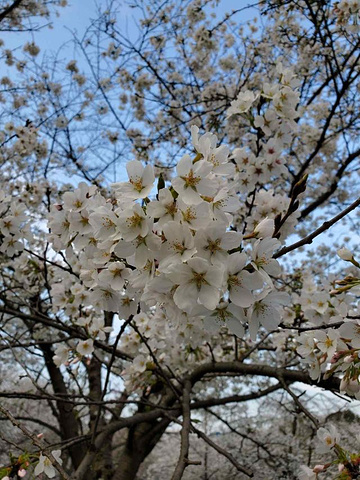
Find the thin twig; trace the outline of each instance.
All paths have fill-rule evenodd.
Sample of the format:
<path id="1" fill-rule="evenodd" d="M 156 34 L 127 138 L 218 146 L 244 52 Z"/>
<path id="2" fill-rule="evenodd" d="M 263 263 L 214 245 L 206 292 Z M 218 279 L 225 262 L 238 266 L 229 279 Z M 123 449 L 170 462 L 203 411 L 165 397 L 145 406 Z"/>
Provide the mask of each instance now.
<path id="1" fill-rule="evenodd" d="M 275 252 L 274 258 L 278 258 L 306 244 L 311 244 L 314 239 L 344 217 L 349 213 L 360 205 L 360 198 L 359 198 L 344 210 L 330 220 L 323 223 L 320 227 L 310 234 L 301 240 L 287 247 L 284 247 L 276 253 Z"/>
<path id="2" fill-rule="evenodd" d="M 33 444 L 37 446 L 41 450 L 42 454 L 48 458 L 56 469 L 62 476 L 66 480 L 70 480 L 70 478 L 62 467 L 60 463 L 59 463 L 48 449 L 43 443 L 36 435 L 32 433 L 21 423 L 6 409 L 0 405 L 0 412 L 4 415 L 10 420 L 12 424 L 21 430 L 25 436 L 32 440 Z"/>
<path id="3" fill-rule="evenodd" d="M 285 381 L 282 377 L 279 377 L 279 380 L 283 387 L 286 392 L 291 396 L 295 403 L 298 407 L 311 421 L 315 426 L 318 430 L 319 426 L 319 420 L 315 417 L 312 414 L 300 401 L 298 397 L 288 386 Z"/>
<path id="4" fill-rule="evenodd" d="M 210 446 L 220 454 L 227 458 L 234 466 L 237 470 L 252 478 L 254 476 L 253 472 L 238 463 L 236 459 L 227 451 L 214 442 L 205 434 L 203 432 L 192 426 L 192 430 L 197 436 L 201 438 Z"/>

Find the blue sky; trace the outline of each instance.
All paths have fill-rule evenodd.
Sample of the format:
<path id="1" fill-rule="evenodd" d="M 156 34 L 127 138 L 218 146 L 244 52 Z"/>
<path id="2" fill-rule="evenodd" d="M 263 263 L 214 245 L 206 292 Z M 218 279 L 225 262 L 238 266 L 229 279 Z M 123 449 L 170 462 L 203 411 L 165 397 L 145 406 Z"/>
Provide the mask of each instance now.
<path id="1" fill-rule="evenodd" d="M 2 32 L 1 38 L 5 41 L 6 47 L 12 49 L 21 49 L 26 42 L 33 40 L 41 49 L 40 54 L 37 59 L 40 65 L 42 58 L 51 59 L 61 48 L 59 59 L 69 60 L 76 57 L 81 70 L 88 71 L 87 65 L 82 65 L 81 55 L 74 55 L 74 47 L 71 41 L 75 32 L 77 37 L 82 38 L 92 21 L 98 18 L 99 4 L 103 12 L 106 8 L 107 0 L 69 0 L 69 4 L 66 8 L 58 8 L 59 14 L 56 18 L 54 14 L 51 19 L 51 25 L 46 26 L 46 22 L 33 21 L 32 26 L 41 24 L 45 25 L 38 31 L 33 32 L 13 33 Z M 246 8 L 249 4 L 257 2 L 246 0 L 221 0 L 215 10 L 218 19 L 221 20 L 228 11 L 245 8 L 241 13 L 235 16 L 240 25 L 257 15 L 258 11 L 254 8 Z M 138 29 L 135 25 L 135 20 L 137 13 L 137 9 L 130 8 L 124 1 L 117 14 L 117 27 L 126 34 L 134 34 L 134 41 L 138 34 Z M 119 165 L 116 181 L 125 180 L 126 176 L 124 165 Z M 14 69 L 2 72 L 8 74 L 11 79 L 14 75 Z M 182 0 L 173 0 L 178 3 Z M 116 4 L 122 4 L 119 0 Z M 3 68 L 8 68 L 3 64 Z"/>
<path id="2" fill-rule="evenodd" d="M 83 37 L 92 20 L 98 19 L 99 4 L 103 12 L 108 4 L 107 0 L 69 0 L 69 5 L 64 8 L 59 8 L 59 17 L 53 15 L 51 28 L 45 26 L 35 33 L 3 33 L 2 37 L 8 48 L 22 48 L 25 42 L 33 40 L 40 48 L 41 52 L 37 59 L 40 64 L 43 57 L 50 59 L 61 49 L 60 53 L 58 58 L 67 61 L 76 57 L 81 71 L 88 71 L 88 65 L 82 65 L 82 55 L 74 55 L 74 47 L 71 41 L 74 32 L 79 39 Z M 227 12 L 231 12 L 234 9 L 246 9 L 235 17 L 241 25 L 258 14 L 255 8 L 246 8 L 250 4 L 249 0 L 221 0 L 215 10 L 218 19 L 221 20 Z M 135 40 L 138 35 L 138 29 L 135 25 L 136 19 L 139 15 L 137 9 L 131 8 L 124 1 L 117 13 L 117 27 L 126 34 L 133 35 Z M 112 181 L 126 180 L 125 165 L 119 165 L 117 169 L 117 178 Z M 13 68 L 8 73 L 11 79 L 14 74 Z M 122 4 L 118 0 L 115 4 Z M 173 0 L 177 3 L 182 0 Z"/>
<path id="3" fill-rule="evenodd" d="M 101 0 L 97 2 L 93 0 L 70 0 L 68 7 L 59 9 L 59 17 L 53 17 L 52 20 L 53 29 L 46 27 L 33 34 L 36 42 L 41 48 L 43 52 L 48 51 L 55 51 L 63 45 L 67 41 L 71 39 L 71 31 L 76 31 L 78 35 L 83 34 L 89 25 L 91 20 L 97 17 L 98 4 L 104 9 L 105 1 Z M 215 10 L 219 19 L 225 14 L 235 9 L 244 8 L 256 3 L 255 0 L 251 2 L 247 0 L 221 0 Z M 119 22 L 121 28 L 125 29 L 133 24 L 133 18 L 135 11 L 124 3 L 121 8 L 118 18 Z M 2 37 L 6 43 L 14 47 L 22 45 L 24 41 L 24 35 L 28 38 L 29 33 L 10 33 L 2 32 Z M 236 17 L 241 23 L 245 22 L 257 15 L 257 8 L 247 8 Z M 175 0 L 179 2 L 182 0 Z"/>

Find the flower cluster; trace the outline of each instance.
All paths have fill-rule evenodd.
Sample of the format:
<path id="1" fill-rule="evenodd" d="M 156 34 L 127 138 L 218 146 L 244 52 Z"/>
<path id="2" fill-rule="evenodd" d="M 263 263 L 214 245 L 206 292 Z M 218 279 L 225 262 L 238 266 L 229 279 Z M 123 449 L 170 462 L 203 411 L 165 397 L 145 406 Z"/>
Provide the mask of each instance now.
<path id="1" fill-rule="evenodd" d="M 312 378 L 319 379 L 322 372 L 327 377 L 336 373 L 340 373 L 342 377 L 340 391 L 360 399 L 360 361 L 359 357 L 360 347 L 360 327 L 358 317 L 358 310 L 353 303 L 354 298 L 349 294 L 358 293 L 360 282 L 358 277 L 348 275 L 342 280 L 334 280 L 333 284 L 339 285 L 327 292 L 323 289 L 319 291 L 314 283 L 308 279 L 304 281 L 302 293 L 297 300 L 304 316 L 310 324 L 320 327 L 321 329 L 311 329 L 302 333 L 298 338 L 297 352 L 303 357 L 303 361 L 309 365 Z M 343 248 L 337 251 L 340 258 L 359 268 L 359 264 L 348 249 Z"/>
<path id="2" fill-rule="evenodd" d="M 236 23 L 236 10 L 219 21 L 215 14 L 216 1 L 191 0 L 187 2 L 148 2 L 139 17 L 140 37 L 134 46 L 116 26 L 116 2 L 109 2 L 85 37 L 77 39 L 73 60 L 48 62 L 49 71 L 41 70 L 40 47 L 31 38 L 15 51 L 0 41 L 6 74 L 0 77 L 3 126 L 0 136 L 0 158 L 4 172 L 0 195 L 0 255 L 3 267 L 1 300 L 2 320 L 1 349 L 6 361 L 30 368 L 15 395 L 31 391 L 30 399 L 57 392 L 51 371 L 55 363 L 73 401 L 74 427 L 70 436 L 87 431 L 102 433 L 101 425 L 110 422 L 105 404 L 126 396 L 125 415 L 152 409 L 179 405 L 176 399 L 168 401 L 168 389 L 180 396 L 185 385 L 182 378 L 201 364 L 227 363 L 244 378 L 240 385 L 214 372 L 195 382 L 191 395 L 192 402 L 229 393 L 248 395 L 249 390 L 272 391 L 272 377 L 282 380 L 278 386 L 291 394 L 287 373 L 310 383 L 322 379 L 321 386 L 335 383 L 326 379 L 333 374 L 341 378 L 340 392 L 360 398 L 360 319 L 357 303 L 360 281 L 355 269 L 360 267 L 350 250 L 340 249 L 339 256 L 351 266 L 339 281 L 331 272 L 324 281 L 321 248 L 315 261 L 294 272 L 291 257 L 281 256 L 297 249 L 319 232 L 317 223 L 344 202 L 349 206 L 355 194 L 358 153 L 358 61 L 354 31 L 358 21 L 359 1 L 343 0 L 314 8 L 317 2 L 262 2 L 263 22 L 249 21 L 247 29 Z M 65 5 L 66 0 L 31 0 L 4 14 L 1 29 L 23 29 L 33 15 L 48 18 L 50 5 Z M 1 475 L 23 477 L 35 458 L 35 475 L 54 477 L 60 452 L 44 450 L 15 462 Z M 342 454 L 337 433 L 330 427 L 317 433 L 324 452 L 337 452 L 342 474 L 357 474 L 357 455 Z M 127 164 L 127 181 L 118 181 L 107 190 L 108 180 L 116 181 L 118 159 L 128 157 L 130 150 L 135 159 Z M 314 478 L 329 467 L 325 464 L 303 469 L 303 478 Z M 280 248 L 299 220 L 299 242 Z M 254 381 L 246 372 L 249 363 L 259 373 L 268 370 L 272 375 Z M 258 444 L 258 450 L 275 457 L 279 443 L 271 431 L 270 453 Z M 95 384 L 102 386 L 100 410 L 93 401 Z M 60 427 L 60 440 L 72 450 L 75 446 Z M 65 176 L 72 183 L 74 174 L 88 183 L 64 185 Z M 61 426 L 64 411 L 53 403 Z M 44 218 L 52 204 L 47 232 Z M 356 232 L 359 221 L 346 223 Z M 56 188 L 50 182 L 56 176 Z M 106 368 L 106 382 L 101 381 Z"/>
<path id="3" fill-rule="evenodd" d="M 153 324 L 165 316 L 174 325 L 193 325 L 196 329 L 204 323 L 206 330 L 225 325 L 234 334 L 242 337 L 247 326 L 253 339 L 261 325 L 270 330 L 276 328 L 281 319 L 281 307 L 289 300 L 285 292 L 276 292 L 272 278 L 280 273 L 280 266 L 272 256 L 281 243 L 272 237 L 275 222 L 270 219 L 261 220 L 253 231 L 246 235 L 239 232 L 233 215 L 240 207 L 238 177 L 233 177 L 235 166 L 230 159 L 228 148 L 223 145 L 218 148 L 216 135 L 208 133 L 199 137 L 198 127 L 192 126 L 192 138 L 196 153 L 194 158 L 187 154 L 182 157 L 176 168 L 177 174 L 168 186 L 159 179 L 157 193 L 154 199 L 154 169 L 135 160 L 127 164 L 128 181 L 113 184 L 113 198 L 107 199 L 95 188 L 82 183 L 75 191 L 64 194 L 62 204 L 53 206 L 49 221 L 53 246 L 57 250 L 65 250 L 68 262 L 79 278 L 66 274 L 52 288 L 53 303 L 68 314 L 77 325 L 84 327 L 89 339 L 100 338 L 108 331 L 96 314 L 103 310 L 116 313 L 124 319 L 136 314 L 140 305 L 142 313 L 151 317 Z M 90 339 L 76 348 L 78 354 L 92 353 L 92 344 Z M 66 349 L 56 352 L 55 360 L 58 365 L 67 361 Z"/>
<path id="4" fill-rule="evenodd" d="M 278 83 L 264 83 L 261 91 L 256 94 L 250 91 L 240 92 L 237 98 L 232 103 L 227 113 L 229 117 L 240 115 L 256 130 L 260 143 L 258 143 L 257 154 L 250 152 L 245 148 L 236 148 L 233 153 L 239 175 L 239 179 L 243 185 L 247 187 L 248 191 L 252 191 L 256 183 L 265 184 L 273 177 L 288 174 L 281 153 L 283 148 L 289 145 L 297 128 L 295 120 L 298 116 L 296 108 L 299 101 L 299 94 L 296 89 L 299 83 L 294 74 L 292 69 L 283 67 L 280 61 L 275 68 L 280 79 Z"/>
<path id="5" fill-rule="evenodd" d="M 34 474 L 36 477 L 40 476 L 44 473 L 49 478 L 54 478 L 56 474 L 56 470 L 53 464 L 52 460 L 61 466 L 63 462 L 61 458 L 61 450 L 52 450 L 49 458 L 49 454 L 43 454 L 43 452 L 37 453 L 30 453 L 26 452 L 17 457 L 13 455 L 10 455 L 11 465 L 5 466 L 0 466 L 0 480 L 9 480 L 13 478 L 25 478 L 29 470 L 35 463 Z M 43 436 L 39 433 L 39 437 Z M 53 460 L 49 459 L 53 457 Z"/>
<path id="6" fill-rule="evenodd" d="M 359 20 L 360 4 L 359 0 L 342 0 L 335 3 L 334 10 L 337 20 L 340 25 L 347 25 L 351 21 L 352 21 L 350 26 L 348 25 L 354 32 L 358 31 L 359 27 Z"/>
<path id="7" fill-rule="evenodd" d="M 29 226 L 27 222 L 26 207 L 20 198 L 12 197 L 1 191 L 0 192 L 0 252 L 5 253 L 9 257 L 13 257 L 13 255 L 23 250 L 25 242 L 29 235 Z"/>
<path id="8" fill-rule="evenodd" d="M 335 426 L 330 424 L 329 424 L 327 428 L 322 427 L 317 430 L 317 449 L 318 453 L 327 454 L 331 452 L 336 455 L 336 459 L 325 463 L 319 464 L 312 468 L 303 465 L 298 475 L 299 480 L 317 480 L 320 474 L 328 472 L 331 467 L 337 466 L 337 473 L 336 477 L 331 477 L 340 480 L 350 480 L 359 476 L 360 472 L 360 452 L 353 453 L 343 448 L 340 444 L 340 436 Z M 357 436 L 357 440 L 359 441 L 359 437 Z"/>

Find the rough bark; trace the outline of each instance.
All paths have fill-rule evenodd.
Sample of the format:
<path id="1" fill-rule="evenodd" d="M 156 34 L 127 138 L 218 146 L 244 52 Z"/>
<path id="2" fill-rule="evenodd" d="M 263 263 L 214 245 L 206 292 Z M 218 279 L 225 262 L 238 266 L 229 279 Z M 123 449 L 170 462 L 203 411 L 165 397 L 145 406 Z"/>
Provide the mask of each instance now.
<path id="1" fill-rule="evenodd" d="M 103 444 L 99 451 L 96 455 L 92 465 L 92 473 L 88 472 L 87 480 L 98 479 L 107 480 L 111 480 L 113 473 L 112 450 L 112 435 L 111 435 L 105 439 L 104 438 Z M 89 399 L 93 402 L 101 402 L 103 397 L 101 378 L 102 365 L 96 357 L 92 357 L 91 361 L 87 369 L 89 382 Z M 90 414 L 89 429 L 91 433 L 102 428 L 105 424 L 100 404 L 93 403 L 89 407 Z"/>
<path id="2" fill-rule="evenodd" d="M 61 400 L 57 400 L 56 403 L 59 414 L 59 424 L 62 440 L 70 440 L 78 436 L 79 436 L 79 426 L 72 404 Z M 43 353 L 46 365 L 52 384 L 55 395 L 63 396 L 66 400 L 68 394 L 65 383 L 59 368 L 54 363 L 52 358 L 54 354 L 50 345 L 41 345 L 40 347 Z M 86 452 L 86 446 L 83 444 L 76 444 L 71 446 L 70 446 L 68 450 L 75 469 L 79 466 Z"/>
<path id="3" fill-rule="evenodd" d="M 135 480 L 139 469 L 144 460 L 150 453 L 158 442 L 165 431 L 171 420 L 167 419 L 163 419 L 162 421 L 151 423 L 153 424 L 141 424 L 129 429 L 126 445 L 118 460 L 118 464 L 113 477 L 112 480 Z"/>

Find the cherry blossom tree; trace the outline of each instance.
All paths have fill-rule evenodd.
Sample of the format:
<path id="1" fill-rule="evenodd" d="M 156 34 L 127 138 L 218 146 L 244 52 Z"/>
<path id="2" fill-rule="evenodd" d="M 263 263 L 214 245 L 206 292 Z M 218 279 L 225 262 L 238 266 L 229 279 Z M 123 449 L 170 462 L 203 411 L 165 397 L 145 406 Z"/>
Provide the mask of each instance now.
<path id="1" fill-rule="evenodd" d="M 134 14 L 131 32 L 124 30 L 118 17 L 123 5 L 116 1 L 105 2 L 83 36 L 73 34 L 71 58 L 67 45 L 52 58 L 37 46 L 32 20 L 50 18 L 52 10 L 66 2 L 24 1 L 7 2 L 0 13 L 0 29 L 22 31 L 25 39 L 21 50 L 1 45 L 1 58 L 9 73 L 0 78 L 2 105 L 0 143 L 2 178 L 0 195 L 1 321 L 2 382 L 0 412 L 3 423 L 1 478 L 35 477 L 44 478 L 133 480 L 140 471 L 156 471 L 156 463 L 144 470 L 144 462 L 168 435 L 174 435 L 177 453 L 169 478 L 179 480 L 200 471 L 206 475 L 209 448 L 223 459 L 232 478 L 268 478 L 276 472 L 289 478 L 358 478 L 360 461 L 359 447 L 325 417 L 333 407 L 360 398 L 359 260 L 357 255 L 359 143 L 360 108 L 357 101 L 360 70 L 358 1 L 265 0 L 256 4 L 252 21 L 243 22 L 244 6 L 224 14 L 216 1 L 135 0 L 130 6 Z M 218 440 L 207 427 L 209 416 L 227 440 Z M 324 392 L 321 402 L 314 401 L 310 392 Z M 300 449 L 295 436 L 309 439 Z M 242 437 L 239 449 L 231 443 Z M 196 456 L 197 443 L 204 453 Z"/>

